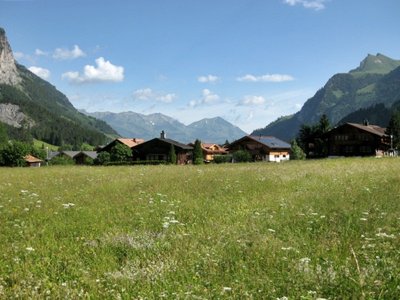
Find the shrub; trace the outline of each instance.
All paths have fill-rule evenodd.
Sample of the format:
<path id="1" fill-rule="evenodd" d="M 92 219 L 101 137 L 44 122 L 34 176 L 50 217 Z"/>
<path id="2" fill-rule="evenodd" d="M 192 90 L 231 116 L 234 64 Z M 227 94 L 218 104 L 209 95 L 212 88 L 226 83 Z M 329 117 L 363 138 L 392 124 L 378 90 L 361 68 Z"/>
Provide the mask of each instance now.
<path id="1" fill-rule="evenodd" d="M 232 155 L 215 155 L 214 158 L 213 162 L 218 164 L 221 163 L 230 163 L 232 160 Z"/>
<path id="2" fill-rule="evenodd" d="M 234 162 L 250 162 L 252 158 L 250 153 L 248 151 L 244 150 L 239 150 L 233 153 L 233 158 Z"/>

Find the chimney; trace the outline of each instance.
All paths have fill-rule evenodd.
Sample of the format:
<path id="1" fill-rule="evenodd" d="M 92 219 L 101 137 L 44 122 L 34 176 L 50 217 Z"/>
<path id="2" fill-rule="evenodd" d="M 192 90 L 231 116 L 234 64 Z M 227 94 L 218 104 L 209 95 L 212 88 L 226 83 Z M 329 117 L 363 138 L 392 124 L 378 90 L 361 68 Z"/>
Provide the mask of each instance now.
<path id="1" fill-rule="evenodd" d="M 160 134 L 160 138 L 162 139 L 166 139 L 166 134 L 164 130 L 162 130 Z"/>
<path id="2" fill-rule="evenodd" d="M 369 121 L 366 119 L 364 119 L 363 125 L 365 126 L 369 126 Z"/>

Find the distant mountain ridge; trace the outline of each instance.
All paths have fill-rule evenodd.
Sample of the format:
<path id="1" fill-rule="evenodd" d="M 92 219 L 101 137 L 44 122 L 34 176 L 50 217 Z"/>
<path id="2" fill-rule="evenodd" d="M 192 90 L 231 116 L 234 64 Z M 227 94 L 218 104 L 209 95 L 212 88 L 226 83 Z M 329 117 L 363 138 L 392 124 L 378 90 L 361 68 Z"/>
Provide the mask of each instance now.
<path id="1" fill-rule="evenodd" d="M 169 138 L 174 139 L 178 141 L 187 143 L 192 142 L 197 138 L 205 142 L 224 143 L 226 140 L 233 141 L 247 134 L 242 130 L 220 117 L 204 119 L 193 123 L 187 126 L 180 122 L 170 117 L 160 113 L 146 115 L 130 111 L 118 113 L 106 112 L 95 112 L 89 113 L 82 110 L 82 112 L 89 115 L 102 120 L 110 124 L 122 137 L 132 137 L 143 138 L 147 140 L 158 136 L 163 129 Z"/>
<path id="2" fill-rule="evenodd" d="M 0 28 L 0 120 L 6 127 L 11 138 L 20 139 L 26 139 L 35 138 L 51 144 L 58 145 L 69 144 L 78 146 L 85 142 L 94 145 L 102 144 L 108 140 L 106 135 L 115 136 L 116 132 L 107 124 L 103 121 L 85 115 L 77 111 L 69 101 L 67 97 L 59 91 L 52 85 L 34 74 L 22 65 L 16 63 L 6 36 L 4 29 Z"/>
<path id="3" fill-rule="evenodd" d="M 306 101 L 300 111 L 290 116 L 282 117 L 271 123 L 264 128 L 255 130 L 252 134 L 273 135 L 287 141 L 293 139 L 297 134 L 301 124 L 311 124 L 316 123 L 323 114 L 326 114 L 332 124 L 336 124 L 346 116 L 360 109 L 367 108 L 377 104 L 382 103 L 387 107 L 391 107 L 394 102 L 400 100 L 400 60 L 395 60 L 378 53 L 377 55 L 369 55 L 362 61 L 358 67 L 347 73 L 337 74 L 330 78 L 323 88 L 317 91 L 315 95 Z"/>

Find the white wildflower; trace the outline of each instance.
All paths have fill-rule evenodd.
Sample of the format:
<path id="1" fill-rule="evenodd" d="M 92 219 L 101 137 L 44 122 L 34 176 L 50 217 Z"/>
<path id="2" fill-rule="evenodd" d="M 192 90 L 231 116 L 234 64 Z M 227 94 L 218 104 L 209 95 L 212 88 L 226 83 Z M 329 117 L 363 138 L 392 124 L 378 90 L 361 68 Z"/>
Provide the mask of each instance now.
<path id="1" fill-rule="evenodd" d="M 30 252 L 35 251 L 35 249 L 31 247 L 26 247 L 26 250 Z"/>
<path id="2" fill-rule="evenodd" d="M 67 209 L 76 205 L 73 203 L 65 203 L 63 204 L 62 204 L 65 209 Z"/>

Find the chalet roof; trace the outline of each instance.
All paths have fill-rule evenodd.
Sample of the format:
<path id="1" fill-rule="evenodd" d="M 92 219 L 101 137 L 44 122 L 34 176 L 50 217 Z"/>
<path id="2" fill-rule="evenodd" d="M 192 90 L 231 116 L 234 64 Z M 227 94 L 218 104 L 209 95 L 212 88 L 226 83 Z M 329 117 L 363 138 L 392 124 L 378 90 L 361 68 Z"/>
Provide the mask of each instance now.
<path id="1" fill-rule="evenodd" d="M 386 135 L 385 130 L 386 132 L 386 129 L 376 125 L 366 125 L 355 123 L 346 123 L 346 124 L 362 130 L 365 131 L 366 131 L 375 135 L 377 135 L 381 137 Z"/>
<path id="2" fill-rule="evenodd" d="M 25 161 L 29 163 L 37 163 L 42 162 L 44 161 L 40 159 L 31 155 L 26 155 L 24 158 Z"/>
<path id="3" fill-rule="evenodd" d="M 80 154 L 78 155 L 84 155 L 93 159 L 96 159 L 98 155 L 99 154 L 95 151 L 82 151 L 80 152 L 76 155 Z"/>
<path id="4" fill-rule="evenodd" d="M 193 148 L 192 146 L 181 143 L 171 139 L 163 138 L 165 139 L 160 138 L 156 138 L 152 140 L 157 140 L 161 141 L 174 145 L 176 147 L 183 148 L 181 149 L 188 150 L 192 150 Z"/>
<path id="5" fill-rule="evenodd" d="M 175 146 L 173 147 L 179 148 L 183 150 L 193 150 L 193 147 L 189 145 L 184 144 L 171 139 L 163 138 L 155 138 L 148 141 L 144 142 L 139 145 L 136 146 L 139 148 L 146 147 L 147 145 L 151 145 L 155 143 L 162 143 L 171 144 Z M 131 150 L 134 150 L 138 148 L 134 147 L 132 147 L 135 148 Z"/>
<path id="6" fill-rule="evenodd" d="M 122 143 L 126 145 L 131 148 L 139 144 L 144 142 L 144 139 L 132 138 L 118 138 L 117 140 Z"/>
<path id="7" fill-rule="evenodd" d="M 233 142 L 231 145 L 244 140 L 249 139 L 255 141 L 264 145 L 271 149 L 289 149 L 291 148 L 290 144 L 287 143 L 275 137 L 271 136 L 255 136 L 247 135 L 238 140 Z"/>

